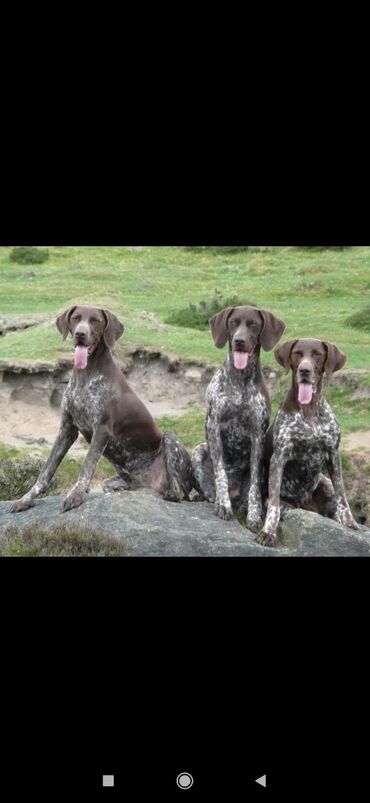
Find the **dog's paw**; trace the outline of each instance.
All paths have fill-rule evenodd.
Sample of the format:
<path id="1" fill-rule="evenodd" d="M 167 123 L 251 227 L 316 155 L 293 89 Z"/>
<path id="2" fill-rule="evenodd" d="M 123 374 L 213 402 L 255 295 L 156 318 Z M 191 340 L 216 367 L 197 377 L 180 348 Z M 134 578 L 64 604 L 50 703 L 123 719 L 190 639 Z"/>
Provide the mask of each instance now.
<path id="1" fill-rule="evenodd" d="M 81 505 L 84 500 L 86 495 L 86 491 L 82 489 L 73 488 L 64 500 L 62 507 L 62 512 L 65 512 L 69 510 L 77 507 Z"/>
<path id="2" fill-rule="evenodd" d="M 257 543 L 262 544 L 260 545 L 272 547 L 277 545 L 277 536 L 273 534 L 267 533 L 263 531 L 262 531 L 260 532 L 259 532 L 255 539 Z"/>
<path id="3" fill-rule="evenodd" d="M 230 520 L 233 518 L 232 507 L 231 509 L 231 505 L 232 504 L 226 505 L 220 502 L 216 501 L 215 503 L 214 510 L 215 514 L 219 517 L 224 520 Z"/>
<path id="4" fill-rule="evenodd" d="M 104 493 L 108 493 L 117 491 L 126 490 L 129 488 L 128 483 L 117 475 L 111 478 L 107 478 L 101 482 L 101 486 Z"/>
<path id="5" fill-rule="evenodd" d="M 177 502 L 181 502 L 184 497 L 184 495 L 179 490 L 175 489 L 167 489 L 167 490 L 163 492 L 162 496 L 166 501 Z"/>
<path id="6" fill-rule="evenodd" d="M 342 525 L 350 528 L 355 530 L 359 530 L 361 529 L 359 525 L 355 520 L 350 510 L 349 509 L 345 509 L 339 512 L 335 517 L 335 520 Z"/>
<path id="7" fill-rule="evenodd" d="M 251 506 L 246 503 L 240 504 L 239 510 L 245 518 L 245 524 L 247 528 L 254 532 L 258 533 L 262 528 L 264 523 L 264 519 L 262 515 L 262 511 L 256 506 Z"/>
<path id="8" fill-rule="evenodd" d="M 251 518 L 247 516 L 246 519 L 246 527 L 252 531 L 252 532 L 259 533 L 260 530 L 263 525 L 263 519 L 261 518 Z"/>
<path id="9" fill-rule="evenodd" d="M 10 512 L 15 513 L 24 511 L 34 506 L 34 503 L 32 499 L 26 495 L 21 498 L 22 499 L 17 500 L 11 505 Z"/>

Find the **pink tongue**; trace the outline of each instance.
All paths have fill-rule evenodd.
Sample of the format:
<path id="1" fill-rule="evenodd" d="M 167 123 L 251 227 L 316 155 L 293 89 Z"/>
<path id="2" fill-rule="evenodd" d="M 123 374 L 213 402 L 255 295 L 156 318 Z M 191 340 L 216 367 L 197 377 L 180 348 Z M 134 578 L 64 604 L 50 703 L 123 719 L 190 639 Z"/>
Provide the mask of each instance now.
<path id="1" fill-rule="evenodd" d="M 75 355 L 74 364 L 76 368 L 81 369 L 85 369 L 87 365 L 88 353 L 88 348 L 85 346 L 76 346 L 75 351 Z"/>
<path id="2" fill-rule="evenodd" d="M 304 383 L 300 383 L 299 386 L 298 399 L 301 404 L 308 404 L 311 402 L 313 390 L 311 384 Z"/>
<path id="3" fill-rule="evenodd" d="M 235 368 L 242 370 L 246 368 L 248 361 L 248 359 L 249 355 L 245 352 L 238 351 L 234 351 L 234 364 Z"/>

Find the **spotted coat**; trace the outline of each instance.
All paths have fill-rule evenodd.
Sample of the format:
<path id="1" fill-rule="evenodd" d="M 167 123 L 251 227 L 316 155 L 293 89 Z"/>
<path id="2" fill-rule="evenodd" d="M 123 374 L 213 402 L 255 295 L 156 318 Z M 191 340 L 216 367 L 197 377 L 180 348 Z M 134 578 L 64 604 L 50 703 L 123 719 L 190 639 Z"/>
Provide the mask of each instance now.
<path id="1" fill-rule="evenodd" d="M 308 339 L 292 341 L 302 349 L 293 368 L 292 385 L 277 414 L 275 421 L 267 434 L 266 445 L 269 468 L 268 501 L 267 513 L 263 529 L 256 538 L 259 543 L 270 546 L 276 543 L 276 535 L 281 513 L 289 507 L 307 508 L 332 517 L 341 524 L 358 529 L 347 502 L 343 481 L 339 454 L 340 434 L 339 424 L 328 403 L 322 395 L 322 378 L 325 366 L 324 358 L 320 361 L 320 354 L 315 365 L 312 355 L 316 342 L 336 350 L 332 359 L 337 361 L 330 370 L 335 370 L 343 364 L 345 357 L 338 349 L 330 344 Z M 298 388 L 297 379 L 304 379 L 299 373 L 301 369 L 305 374 L 304 381 L 311 382 L 313 388 L 312 401 L 308 404 L 300 404 L 297 400 Z M 285 343 L 275 354 L 284 354 Z M 326 466 L 330 479 L 322 473 Z"/>
<path id="2" fill-rule="evenodd" d="M 206 393 L 207 411 L 205 428 L 207 441 L 196 448 L 193 454 L 192 461 L 195 487 L 210 501 L 216 501 L 216 512 L 223 518 L 231 518 L 232 510 L 230 497 L 237 500 L 234 504 L 247 514 L 250 524 L 258 527 L 262 514 L 261 485 L 262 481 L 264 438 L 269 424 L 269 406 L 266 395 L 263 391 L 259 355 L 255 354 L 250 360 L 246 370 L 242 372 L 235 369 L 230 354 L 211 380 Z"/>

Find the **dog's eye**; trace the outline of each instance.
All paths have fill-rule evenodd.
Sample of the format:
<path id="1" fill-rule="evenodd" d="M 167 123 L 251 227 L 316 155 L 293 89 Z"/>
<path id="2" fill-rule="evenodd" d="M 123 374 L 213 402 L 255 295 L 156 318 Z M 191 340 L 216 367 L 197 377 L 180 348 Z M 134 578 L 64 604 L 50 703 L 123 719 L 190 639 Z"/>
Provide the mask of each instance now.
<path id="1" fill-rule="evenodd" d="M 317 351 L 314 351 L 313 354 L 314 357 L 322 357 L 323 355 L 323 354 Z"/>
<path id="2" fill-rule="evenodd" d="M 99 322 L 98 321 L 98 319 L 94 317 L 91 317 L 90 320 L 90 322 L 95 323 Z"/>
<path id="3" fill-rule="evenodd" d="M 255 321 L 246 321 L 246 326 L 249 328 L 255 328 L 257 325 Z"/>
<path id="4" fill-rule="evenodd" d="M 303 352 L 301 351 L 294 351 L 293 354 L 293 356 L 298 357 L 303 357 Z"/>

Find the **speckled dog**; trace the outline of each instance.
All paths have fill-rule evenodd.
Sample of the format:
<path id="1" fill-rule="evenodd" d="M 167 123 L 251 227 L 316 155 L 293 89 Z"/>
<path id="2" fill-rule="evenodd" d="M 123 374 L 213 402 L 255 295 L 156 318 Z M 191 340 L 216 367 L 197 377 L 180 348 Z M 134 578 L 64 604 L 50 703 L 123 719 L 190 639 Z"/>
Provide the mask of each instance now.
<path id="1" fill-rule="evenodd" d="M 288 507 L 300 507 L 331 517 L 340 523 L 354 529 L 359 528 L 351 513 L 344 490 L 339 452 L 340 434 L 339 425 L 329 405 L 322 395 L 323 372 L 329 377 L 343 366 L 347 356 L 330 342 L 313 339 L 288 340 L 274 351 L 276 359 L 287 371 L 292 368 L 292 385 L 281 406 L 274 423 L 269 430 L 266 440 L 266 463 L 269 468 L 269 498 L 266 518 L 263 530 L 256 539 L 259 543 L 272 546 L 276 543 L 276 533 L 281 513 Z M 321 474 L 323 462 L 326 464 L 331 480 Z"/>
<path id="2" fill-rule="evenodd" d="M 62 400 L 60 429 L 48 460 L 31 490 L 12 505 L 12 512 L 25 510 L 33 505 L 34 498 L 46 491 L 58 466 L 80 432 L 91 445 L 76 484 L 64 500 L 63 511 L 77 507 L 83 502 L 99 459 L 103 454 L 116 468 L 119 476 L 103 481 L 104 491 L 124 489 L 148 488 L 160 492 L 165 499 L 175 502 L 187 497 L 192 487 L 191 460 L 183 444 L 171 433 L 162 434 L 144 405 L 132 390 L 111 356 L 110 349 L 123 332 L 124 326 L 111 312 L 93 307 L 77 306 L 68 310 L 58 317 L 56 324 L 64 339 L 71 332 L 75 348 L 74 370 Z"/>
<path id="3" fill-rule="evenodd" d="M 226 308 L 211 319 L 210 323 L 214 344 L 221 349 L 229 341 L 229 354 L 221 368 L 216 372 L 207 389 L 206 443 L 201 444 L 193 451 L 192 462 L 195 489 L 207 500 L 215 502 L 215 513 L 226 521 L 232 517 L 232 504 L 246 515 L 250 526 L 255 529 L 260 529 L 263 519 L 261 493 L 265 433 L 268 427 L 270 411 L 270 401 L 268 391 L 263 379 L 260 362 L 260 348 L 269 351 L 278 342 L 286 325 L 269 311 L 249 306 Z"/>

